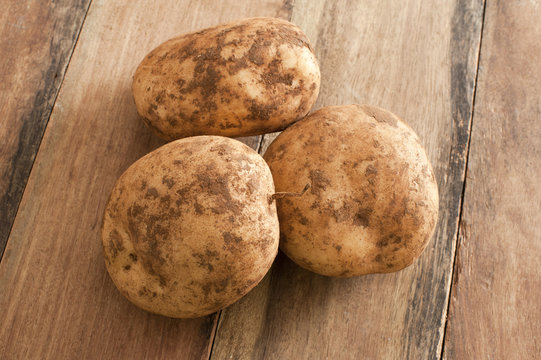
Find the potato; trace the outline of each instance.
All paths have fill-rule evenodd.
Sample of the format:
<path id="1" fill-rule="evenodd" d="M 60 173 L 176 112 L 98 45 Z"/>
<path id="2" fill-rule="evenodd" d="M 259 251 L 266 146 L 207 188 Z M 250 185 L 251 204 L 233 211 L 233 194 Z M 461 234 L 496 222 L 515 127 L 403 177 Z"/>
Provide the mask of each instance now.
<path id="1" fill-rule="evenodd" d="M 280 130 L 305 116 L 314 104 L 319 91 L 320 75 L 318 65 L 307 38 L 300 28 L 286 21 L 273 18 L 250 18 L 179 36 L 163 43 L 147 55 L 136 70 L 133 81 L 133 94 L 138 112 L 150 128 L 163 139 L 170 140 L 197 135 L 219 135 L 232 137 L 256 135 Z"/>
<path id="2" fill-rule="evenodd" d="M 147 311 L 175 318 L 199 317 L 224 308 L 243 296 L 259 282 L 269 269 L 278 251 L 279 228 L 275 204 L 268 201 L 274 190 L 272 175 L 262 157 L 241 142 L 227 138 L 212 136 L 201 136 L 174 141 L 150 153 L 133 164 L 118 180 L 112 191 L 104 214 L 102 240 L 107 270 L 116 286 L 128 300 Z"/>
<path id="3" fill-rule="evenodd" d="M 280 248 L 301 267 L 323 275 L 345 277 L 364 274 L 393 272 L 408 266 L 422 253 L 433 233 L 438 217 L 438 189 L 430 163 L 414 131 L 392 113 L 372 106 L 347 105 L 323 108 L 288 128 L 275 139 L 263 156 L 271 168 L 277 192 L 294 192 L 311 183 L 311 188 L 303 196 L 278 199 L 277 203 L 281 234 Z"/>

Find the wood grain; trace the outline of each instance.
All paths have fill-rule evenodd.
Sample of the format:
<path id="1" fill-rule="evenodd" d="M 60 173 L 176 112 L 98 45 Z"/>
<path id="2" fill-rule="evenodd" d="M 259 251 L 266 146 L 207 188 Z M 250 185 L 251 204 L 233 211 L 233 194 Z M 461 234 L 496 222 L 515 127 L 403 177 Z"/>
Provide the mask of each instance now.
<path id="1" fill-rule="evenodd" d="M 211 2 L 167 0 L 158 2 L 93 0 L 75 51 L 56 102 L 17 214 L 0 269 L 0 359 L 143 359 L 204 359 L 208 358 L 210 340 L 215 327 L 216 315 L 193 320 L 174 320 L 149 314 L 136 308 L 120 295 L 106 273 L 100 242 L 100 224 L 107 197 L 118 176 L 135 160 L 163 143 L 153 136 L 137 116 L 130 91 L 132 74 L 145 54 L 164 40 L 178 34 L 241 17 L 258 16 L 287 16 L 288 5 L 279 1 Z M 260 143 L 258 137 L 244 142 Z"/>
<path id="2" fill-rule="evenodd" d="M 20 1 L 0 0 L 0 7 L 0 66 L 0 112 L 2 117 L 0 129 L 0 261 L 28 177 L 45 128 L 72 52 L 90 1 L 62 0 L 51 3 L 46 1 Z"/>
<path id="3" fill-rule="evenodd" d="M 444 359 L 538 359 L 541 355 L 541 244 L 541 129 L 541 41 L 541 1 L 488 1 L 482 41 L 480 67 L 475 105 L 462 218 L 445 344 Z"/>
<path id="4" fill-rule="evenodd" d="M 291 20 L 304 28 L 315 47 L 322 71 L 321 93 L 316 107 L 352 103 L 367 103 L 389 109 L 405 119 L 419 134 L 435 169 L 440 191 L 440 212 L 439 223 L 435 236 L 423 255 L 414 265 L 398 273 L 345 279 L 326 278 L 305 271 L 280 254 L 267 278 L 248 296 L 222 312 L 212 353 L 211 359 L 407 359 L 440 358 L 462 192 L 483 9 L 483 1 L 459 1 L 439 2 L 436 10 L 433 3 L 413 0 L 404 1 L 398 6 L 390 1 L 348 2 L 294 1 Z M 262 151 L 273 137 L 264 136 Z"/>

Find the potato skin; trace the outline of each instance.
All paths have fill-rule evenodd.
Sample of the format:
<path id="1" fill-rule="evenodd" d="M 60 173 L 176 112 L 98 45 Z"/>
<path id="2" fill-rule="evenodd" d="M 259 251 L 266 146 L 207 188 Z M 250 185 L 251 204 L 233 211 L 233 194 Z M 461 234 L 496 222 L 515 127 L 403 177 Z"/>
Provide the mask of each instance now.
<path id="1" fill-rule="evenodd" d="M 305 116 L 316 101 L 320 84 L 320 71 L 306 35 L 296 26 L 286 21 L 273 18 L 248 18 L 176 37 L 160 45 L 146 56 L 135 72 L 132 89 L 138 113 L 155 133 L 166 140 L 170 140 L 197 135 L 217 135 L 233 137 L 256 135 L 280 130 Z"/>
<path id="2" fill-rule="evenodd" d="M 102 230 L 102 241 L 107 269 L 115 285 L 128 300 L 147 311 L 175 318 L 184 318 L 204 316 L 226 307 L 243 296 L 261 280 L 271 265 L 278 251 L 279 228 L 275 204 L 270 204 L 268 198 L 274 191 L 271 173 L 263 158 L 250 148 L 236 140 L 213 136 L 201 136 L 170 142 L 135 162 L 118 180 L 112 191 L 105 211 Z"/>
<path id="3" fill-rule="evenodd" d="M 391 112 L 371 106 L 348 105 L 322 108 L 288 128 L 275 139 L 266 152 L 264 157 L 272 171 L 277 191 L 293 192 L 303 188 L 309 182 L 311 189 L 301 197 L 291 197 L 277 200 L 281 234 L 280 248 L 294 261 L 302 267 L 322 275 L 348 277 L 372 273 L 383 273 L 397 271 L 409 265 L 420 255 L 432 236 L 438 217 L 438 190 L 432 168 L 424 150 L 413 130 Z"/>

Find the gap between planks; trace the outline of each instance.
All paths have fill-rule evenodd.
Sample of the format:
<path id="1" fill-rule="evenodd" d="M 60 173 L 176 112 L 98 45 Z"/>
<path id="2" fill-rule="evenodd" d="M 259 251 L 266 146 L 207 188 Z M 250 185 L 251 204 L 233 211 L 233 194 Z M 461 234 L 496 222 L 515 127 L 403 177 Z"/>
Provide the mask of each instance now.
<path id="1" fill-rule="evenodd" d="M 216 337 L 219 330 L 220 324 L 221 319 L 222 321 L 222 314 L 223 310 L 219 310 L 221 311 L 218 311 L 216 319 L 214 323 L 210 338 L 210 344 L 208 356 L 207 358 L 210 360 L 212 358 L 212 354 L 214 350 Z M 254 150 L 262 156 L 264 155 L 261 153 L 264 139 L 266 135 L 267 134 L 263 134 L 263 135 L 258 136 L 258 140 L 256 148 Z"/>
<path id="2" fill-rule="evenodd" d="M 454 238 L 455 248 L 451 265 L 451 279 L 449 287 L 447 306 L 445 313 L 444 329 L 442 338 L 442 342 L 440 356 L 442 360 L 445 352 L 445 342 L 447 333 L 449 312 L 452 299 L 453 284 L 456 280 L 456 274 L 457 258 L 460 248 L 460 236 L 462 228 L 462 221 L 464 200 L 467 178 L 471 139 L 471 135 L 475 110 L 475 105 L 479 73 L 479 68 L 482 46 L 483 35 L 485 28 L 486 0 L 484 0 L 481 21 L 481 28 L 479 36 L 479 43 L 476 61 L 476 74 L 473 88 L 471 113 L 469 120 L 469 132 L 465 155 L 465 162 L 463 176 L 464 179 L 460 199 L 460 204 L 458 218 L 458 226 L 455 239 Z"/>
<path id="3" fill-rule="evenodd" d="M 223 310 L 220 310 L 217 315 L 217 318 L 215 322 L 211 333 L 209 353 L 208 354 L 208 359 L 211 360 L 212 356 L 215 346 L 215 342 L 222 318 L 222 314 Z M 288 22 L 292 20 L 293 7 L 295 6 L 295 0 L 285 0 L 282 5 L 282 9 L 285 10 L 287 15 L 285 17 Z M 258 136 L 258 142 L 256 147 L 254 150 L 262 156 L 264 151 L 263 147 L 265 138 L 269 134 L 265 134 Z"/>

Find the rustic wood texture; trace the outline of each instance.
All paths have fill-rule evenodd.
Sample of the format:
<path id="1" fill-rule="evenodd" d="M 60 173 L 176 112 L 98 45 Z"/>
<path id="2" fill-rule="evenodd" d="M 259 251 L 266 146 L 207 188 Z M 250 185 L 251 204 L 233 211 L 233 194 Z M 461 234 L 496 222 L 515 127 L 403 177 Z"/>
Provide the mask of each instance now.
<path id="1" fill-rule="evenodd" d="M 1 115 L 0 138 L 0 260 L 2 255 L 25 185 L 69 60 L 89 4 L 91 0 L 62 0 L 51 3 L 47 1 L 19 1 L 1 0 L 0 5 L 1 10 L 0 17 L 0 110 Z"/>
<path id="2" fill-rule="evenodd" d="M 0 130 L 0 254 L 9 239 L 0 267 L 0 359 L 137 359 L 141 358 L 232 359 L 405 359 L 445 358 L 450 359 L 537 359 L 540 353 L 541 317 L 539 258 L 541 254 L 541 194 L 538 184 L 541 173 L 541 102 L 539 98 L 541 79 L 541 25 L 541 2 L 532 0 L 495 1 L 487 2 L 464 202 L 461 206 L 484 5 L 484 0 L 455 0 L 433 4 L 419 0 L 346 2 L 316 0 L 268 0 L 261 2 L 166 0 L 158 2 L 94 0 L 84 21 L 90 0 L 24 1 L 0 0 L 3 10 L 0 18 L 0 103 L 2 115 Z M 266 15 L 290 19 L 305 29 L 313 43 L 322 69 L 322 88 L 316 109 L 325 105 L 367 103 L 388 108 L 408 121 L 421 137 L 439 179 L 440 213 L 438 230 L 424 254 L 413 266 L 399 273 L 346 279 L 324 278 L 301 269 L 280 253 L 272 270 L 250 294 L 221 313 L 199 319 L 175 320 L 149 314 L 134 307 L 118 293 L 105 271 L 99 236 L 102 212 L 115 179 L 138 158 L 162 144 L 138 119 L 130 93 L 131 77 L 139 61 L 150 49 L 173 35 L 242 17 Z M 241 139 L 263 153 L 276 134 Z M 44 136 L 29 179 L 28 176 L 44 130 Z M 454 264 L 459 213 L 462 217 Z M 444 338 L 448 302 L 451 306 Z"/>
<path id="3" fill-rule="evenodd" d="M 444 359 L 539 359 L 541 355 L 541 246 L 541 101 L 541 1 L 488 1 L 486 10 L 466 184 L 463 209 L 445 344 Z"/>
<path id="4" fill-rule="evenodd" d="M 452 1 L 439 3 L 436 9 L 432 3 L 412 0 L 401 2 L 399 7 L 395 1 L 342 2 L 300 1 L 293 2 L 291 20 L 305 29 L 315 48 L 322 72 L 321 92 L 316 107 L 352 103 L 366 103 L 387 108 L 405 119 L 419 134 L 435 169 L 440 191 L 440 211 L 439 224 L 435 236 L 423 255 L 413 266 L 394 274 L 373 275 L 349 279 L 337 279 L 322 277 L 301 269 L 281 254 L 263 282 L 245 298 L 222 312 L 210 359 L 360 359 L 427 359 L 440 357 L 452 270 L 459 212 L 460 208 L 483 11 L 483 1 Z M 263 152 L 273 136 L 264 136 L 262 147 Z"/>
<path id="5" fill-rule="evenodd" d="M 136 67 L 145 54 L 160 43 L 174 35 L 242 17 L 257 16 L 271 16 L 288 17 L 288 3 L 279 1 L 234 1 L 210 2 L 169 0 L 159 2 L 94 0 L 91 5 L 27 184 L 0 267 L 0 359 L 143 359 L 207 359 L 217 315 L 193 320 L 175 320 L 150 314 L 136 308 L 121 296 L 107 275 L 101 250 L 100 231 L 101 218 L 108 195 L 118 176 L 134 161 L 164 142 L 151 135 L 137 116 L 131 95 L 131 78 Z M 261 139 L 257 137 L 243 140 L 255 147 Z"/>

